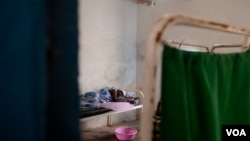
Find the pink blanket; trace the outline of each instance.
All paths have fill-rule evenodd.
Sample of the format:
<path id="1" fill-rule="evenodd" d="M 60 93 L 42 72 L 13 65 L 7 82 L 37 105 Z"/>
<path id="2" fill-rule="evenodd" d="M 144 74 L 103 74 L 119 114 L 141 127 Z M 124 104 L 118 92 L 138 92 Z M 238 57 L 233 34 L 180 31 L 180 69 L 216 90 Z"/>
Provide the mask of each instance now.
<path id="1" fill-rule="evenodd" d="M 99 106 L 102 107 L 114 110 L 115 111 L 127 111 L 132 109 L 133 107 L 133 105 L 127 102 L 106 102 L 108 103 L 104 103 Z"/>

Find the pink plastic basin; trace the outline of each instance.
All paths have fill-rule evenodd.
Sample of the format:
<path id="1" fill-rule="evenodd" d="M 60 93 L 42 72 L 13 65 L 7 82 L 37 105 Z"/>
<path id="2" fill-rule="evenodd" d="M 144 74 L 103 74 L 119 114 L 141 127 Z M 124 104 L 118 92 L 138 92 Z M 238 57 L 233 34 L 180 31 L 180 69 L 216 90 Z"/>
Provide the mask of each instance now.
<path id="1" fill-rule="evenodd" d="M 116 129 L 115 130 L 115 134 L 118 140 L 122 140 L 123 141 L 128 140 L 126 141 L 130 140 L 133 140 L 135 137 L 137 133 L 137 130 L 135 128 L 129 127 L 120 127 Z"/>

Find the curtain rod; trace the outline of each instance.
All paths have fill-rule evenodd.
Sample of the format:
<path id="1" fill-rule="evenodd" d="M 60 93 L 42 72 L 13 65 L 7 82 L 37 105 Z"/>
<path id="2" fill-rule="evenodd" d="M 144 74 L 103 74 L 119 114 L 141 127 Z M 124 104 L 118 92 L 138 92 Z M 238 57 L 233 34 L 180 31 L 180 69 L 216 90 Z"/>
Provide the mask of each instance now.
<path id="1" fill-rule="evenodd" d="M 237 26 L 214 21 L 197 18 L 180 14 L 167 14 L 161 18 L 157 23 L 154 28 L 153 34 L 157 34 L 154 36 L 155 42 L 159 42 L 161 39 L 162 35 L 165 31 L 170 25 L 181 25 L 194 27 L 208 29 L 225 32 L 228 32 L 234 34 L 238 34 L 243 35 L 250 36 L 250 29 L 245 28 Z"/>

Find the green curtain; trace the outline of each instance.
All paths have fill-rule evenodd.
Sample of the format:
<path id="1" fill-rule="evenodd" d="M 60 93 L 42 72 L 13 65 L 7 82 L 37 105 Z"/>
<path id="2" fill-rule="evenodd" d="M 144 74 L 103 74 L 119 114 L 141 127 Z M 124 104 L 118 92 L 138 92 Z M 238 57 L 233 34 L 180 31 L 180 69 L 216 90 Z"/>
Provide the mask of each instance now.
<path id="1" fill-rule="evenodd" d="M 239 124 L 250 124 L 250 50 L 242 53 L 218 54 L 213 54 L 198 52 L 193 52 L 183 51 L 176 48 L 164 45 L 162 68 L 161 93 L 162 106 L 161 135 L 162 141 L 221 141 L 221 131 L 222 125 Z"/>

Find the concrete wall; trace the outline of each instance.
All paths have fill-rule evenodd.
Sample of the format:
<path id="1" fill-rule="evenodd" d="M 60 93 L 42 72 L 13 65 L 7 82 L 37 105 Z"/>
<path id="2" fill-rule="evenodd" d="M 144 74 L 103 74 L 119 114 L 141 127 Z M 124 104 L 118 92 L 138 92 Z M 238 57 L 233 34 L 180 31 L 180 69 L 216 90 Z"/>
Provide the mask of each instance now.
<path id="1" fill-rule="evenodd" d="M 79 59 L 80 73 L 79 81 L 80 93 L 96 90 L 101 88 L 109 86 L 121 88 L 125 88 L 130 87 L 135 88 L 136 60 L 136 45 L 137 11 L 137 5 L 131 1 L 121 0 L 79 0 L 80 5 L 79 10 L 80 21 L 79 25 L 80 29 L 80 37 L 79 41 L 80 45 Z"/>
<path id="2" fill-rule="evenodd" d="M 160 17 L 166 13 L 180 13 L 212 20 L 236 25 L 250 28 L 250 19 L 248 18 L 250 11 L 249 4 L 250 6 L 250 1 L 246 0 L 189 0 L 155 0 L 156 3 L 155 7 L 151 7 L 143 5 L 138 5 L 138 9 L 137 16 L 138 17 L 137 28 L 137 87 L 142 90 L 143 80 L 143 68 L 145 45 L 152 28 L 154 24 Z M 217 43 L 233 44 L 242 42 L 243 38 L 240 36 L 218 32 L 211 31 L 192 28 L 184 26 L 182 27 L 173 26 L 169 28 L 164 36 L 165 39 L 182 40 L 189 42 L 211 46 Z M 224 52 L 239 51 L 239 49 L 234 49 L 230 50 L 225 50 L 221 51 L 217 50 L 219 52 Z"/>
<path id="3" fill-rule="evenodd" d="M 79 26 L 80 30 L 79 43 L 80 47 L 79 54 L 79 82 L 80 94 L 89 91 L 94 91 L 104 87 L 110 86 L 118 88 L 130 88 L 134 90 L 136 82 L 136 49 L 137 15 L 137 4 L 128 0 L 79 0 Z M 84 129 L 93 128 L 106 125 L 107 121 L 106 117 L 105 117 L 86 122 L 81 124 Z M 131 120 L 136 118 L 135 112 L 131 112 L 113 116 L 113 122 L 116 123 L 126 120 Z"/>

